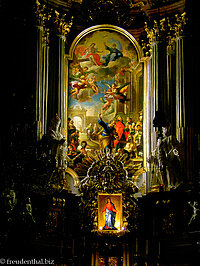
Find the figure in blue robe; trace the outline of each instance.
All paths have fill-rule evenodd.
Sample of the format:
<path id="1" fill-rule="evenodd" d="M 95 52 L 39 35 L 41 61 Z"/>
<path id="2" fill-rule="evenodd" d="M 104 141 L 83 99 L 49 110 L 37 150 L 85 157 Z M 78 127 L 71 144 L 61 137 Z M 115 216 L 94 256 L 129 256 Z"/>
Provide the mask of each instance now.
<path id="1" fill-rule="evenodd" d="M 102 213 L 105 212 L 105 224 L 103 228 L 103 230 L 117 230 L 117 228 L 115 226 L 115 221 L 117 210 L 115 208 L 114 204 L 112 203 L 110 198 L 108 198 L 107 201 L 107 203 L 102 211 Z"/>
<path id="2" fill-rule="evenodd" d="M 116 133 L 115 127 L 115 121 L 113 120 L 110 121 L 110 123 L 107 123 L 102 120 L 101 114 L 100 112 L 98 122 L 103 128 L 100 135 L 99 136 L 100 145 L 100 149 L 105 151 L 105 153 L 108 147 L 110 150 L 111 151 L 114 146 L 114 141 Z"/>
<path id="3" fill-rule="evenodd" d="M 123 57 L 123 56 L 122 52 L 118 49 L 117 50 L 116 45 L 115 43 L 111 46 L 113 47 L 110 47 L 105 44 L 105 49 L 108 50 L 109 50 L 109 54 L 107 54 L 104 56 L 101 57 L 105 60 L 105 61 L 104 65 L 107 66 L 110 61 L 114 61 L 119 58 L 122 57 Z"/>

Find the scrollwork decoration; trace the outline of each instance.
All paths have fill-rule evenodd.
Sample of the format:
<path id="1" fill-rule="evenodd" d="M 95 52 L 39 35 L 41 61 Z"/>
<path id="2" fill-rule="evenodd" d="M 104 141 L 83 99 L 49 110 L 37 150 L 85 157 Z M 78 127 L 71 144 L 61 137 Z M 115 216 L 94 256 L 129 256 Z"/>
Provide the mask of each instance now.
<path id="1" fill-rule="evenodd" d="M 79 189 L 80 189 L 81 195 L 82 200 L 81 205 L 84 210 L 87 210 L 88 218 L 90 221 L 90 228 L 96 230 L 94 224 L 96 224 L 97 215 L 95 207 L 98 197 L 98 193 L 107 193 L 111 194 L 116 193 L 122 193 L 123 211 L 123 222 L 126 228 L 128 228 L 128 223 L 129 219 L 132 215 L 134 213 L 133 209 L 135 208 L 136 202 L 134 195 L 137 191 L 137 188 L 131 178 L 128 177 L 128 173 L 123 164 L 126 156 L 117 154 L 114 152 L 106 154 L 102 152 L 97 152 L 99 153 L 92 157 L 93 161 L 90 168 L 88 169 L 87 176 L 81 181 Z"/>

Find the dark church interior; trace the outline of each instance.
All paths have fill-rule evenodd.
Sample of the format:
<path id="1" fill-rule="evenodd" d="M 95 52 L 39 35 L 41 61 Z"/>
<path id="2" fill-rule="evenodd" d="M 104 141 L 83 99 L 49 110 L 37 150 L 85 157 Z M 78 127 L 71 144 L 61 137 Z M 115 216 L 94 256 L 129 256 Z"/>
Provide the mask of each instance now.
<path id="1" fill-rule="evenodd" d="M 80 266 L 120 266 L 149 265 L 178 266 L 199 265 L 200 253 L 200 170 L 199 83 L 199 56 L 198 34 L 200 25 L 198 1 L 190 0 L 0 0 L 1 48 L 2 67 L 1 78 L 1 118 L 2 122 L 0 144 L 0 264 L 26 264 Z M 96 123 L 102 131 L 95 133 L 95 129 L 91 132 L 90 125 Z M 87 45 L 94 51 L 86 55 L 86 50 L 80 50 Z M 122 134 L 127 134 L 123 142 L 118 125 L 123 125 Z M 90 108 L 92 99 L 96 99 L 96 107 Z M 107 121 L 112 118 L 117 126 L 112 126 Z M 110 37 L 100 38 L 104 33 L 109 33 Z M 119 43 L 119 39 L 123 45 L 123 50 L 119 48 Z M 134 61 L 128 58 L 132 51 Z M 109 40 L 114 48 L 108 48 Z M 113 131 L 106 131 L 105 126 Z M 117 82 L 120 86 L 113 88 Z"/>

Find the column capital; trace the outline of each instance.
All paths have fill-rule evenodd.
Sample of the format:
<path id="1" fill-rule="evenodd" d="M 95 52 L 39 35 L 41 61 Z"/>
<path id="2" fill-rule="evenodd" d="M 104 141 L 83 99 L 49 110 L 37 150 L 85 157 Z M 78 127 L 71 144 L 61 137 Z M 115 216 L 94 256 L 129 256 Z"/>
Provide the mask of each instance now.
<path id="1" fill-rule="evenodd" d="M 35 1 L 34 10 L 35 18 L 36 26 L 43 27 L 45 22 L 46 16 L 47 16 L 46 13 L 46 6 L 45 4 L 41 4 L 38 0 Z"/>
<path id="2" fill-rule="evenodd" d="M 70 17 L 67 22 L 66 14 L 62 14 L 55 10 L 54 11 L 52 16 L 53 20 L 54 29 L 57 34 L 62 36 L 62 35 L 66 37 L 70 31 L 71 28 L 73 23 L 73 16 Z"/>
<path id="3" fill-rule="evenodd" d="M 164 18 L 158 21 L 154 19 L 153 24 L 150 28 L 147 23 L 146 21 L 145 24 L 145 29 L 147 36 L 147 41 L 142 41 L 142 48 L 145 53 L 145 56 L 151 56 L 152 52 L 152 48 L 155 44 L 162 43 L 166 43 L 167 39 L 168 30 L 168 23 L 167 18 Z"/>
<path id="4" fill-rule="evenodd" d="M 142 48 L 145 52 L 145 56 L 150 56 L 152 52 L 152 46 L 156 43 L 165 43 L 167 47 L 168 46 L 172 47 L 174 42 L 177 37 L 183 37 L 184 35 L 186 22 L 187 22 L 186 12 L 185 12 L 181 14 L 177 14 L 173 17 L 169 18 L 170 17 L 163 18 L 159 20 L 154 20 L 152 25 L 150 26 L 149 27 L 147 22 L 145 22 L 145 29 L 147 36 L 146 36 L 148 41 L 142 41 Z"/>
<path id="5" fill-rule="evenodd" d="M 49 40 L 50 28 L 49 26 L 51 18 L 51 13 L 45 4 L 41 4 L 38 0 L 35 1 L 34 9 L 35 19 L 36 27 L 39 27 L 42 33 L 42 43 L 44 46 L 48 46 L 49 44 Z"/>
<path id="6" fill-rule="evenodd" d="M 42 4 L 37 0 L 35 2 L 34 8 L 35 18 L 35 22 L 38 27 L 40 27 L 43 32 L 42 35 L 43 45 L 49 45 L 49 37 L 51 33 L 55 34 L 59 36 L 64 36 L 63 38 L 65 41 L 68 34 L 69 33 L 73 23 L 73 16 L 72 16 L 58 12 L 55 8 L 47 4 Z"/>
<path id="7" fill-rule="evenodd" d="M 187 20 L 186 16 L 186 12 L 185 12 L 180 15 L 175 15 L 174 31 L 174 36 L 176 37 L 180 37 L 184 36 L 185 27 Z"/>
<path id="8" fill-rule="evenodd" d="M 166 38 L 168 33 L 168 29 L 169 25 L 168 24 L 168 19 L 166 18 L 162 18 L 164 19 L 158 20 L 160 21 L 154 20 L 152 27 L 148 27 L 147 22 L 145 22 L 145 30 L 147 34 L 147 38 L 149 39 L 149 43 L 152 44 L 158 42 L 164 42 Z"/>

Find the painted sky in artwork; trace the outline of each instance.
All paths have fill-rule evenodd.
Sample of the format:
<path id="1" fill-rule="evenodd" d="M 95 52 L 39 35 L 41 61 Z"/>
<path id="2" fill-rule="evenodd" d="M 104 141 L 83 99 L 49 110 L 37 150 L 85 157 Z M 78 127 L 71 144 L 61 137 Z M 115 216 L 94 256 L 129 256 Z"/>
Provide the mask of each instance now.
<path id="1" fill-rule="evenodd" d="M 122 76 L 124 76 L 131 72 L 134 67 L 138 64 L 138 57 L 134 45 L 125 37 L 119 33 L 108 30 L 101 30 L 89 34 L 80 41 L 76 47 L 74 53 L 74 59 L 70 65 L 69 72 L 69 106 L 83 105 L 85 108 L 94 106 L 104 107 L 110 101 L 111 103 L 108 111 L 112 111 L 113 103 L 115 99 L 109 94 L 110 87 L 114 82 L 118 88 L 124 87 L 120 82 Z M 124 97 L 122 93 L 120 97 Z"/>
<path id="2" fill-rule="evenodd" d="M 97 118 L 101 117 L 104 122 L 108 122 L 112 120 L 116 121 L 115 129 L 120 138 L 114 146 L 115 152 L 127 153 L 130 157 L 128 161 L 130 169 L 134 172 L 141 168 L 143 159 L 142 128 L 142 120 L 139 121 L 139 103 L 143 101 L 139 89 L 140 83 L 138 79 L 142 74 L 139 77 L 138 73 L 143 71 L 136 48 L 138 47 L 134 40 L 129 38 L 117 28 L 99 28 L 89 32 L 80 38 L 75 39 L 74 44 L 71 48 L 74 54 L 69 57 L 73 58 L 68 67 L 68 98 L 68 126 L 69 128 L 68 133 L 69 147 L 68 156 L 75 159 L 78 154 L 81 144 L 86 143 L 86 151 L 93 155 L 95 151 L 100 151 L 101 146 L 99 137 L 101 133 L 102 127 Z M 80 157 L 78 163 L 71 162 L 70 167 L 72 167 L 78 175 L 84 176 L 87 174 L 89 157 L 88 159 L 86 154 L 82 161 Z M 121 134 L 120 129 L 126 127 L 126 133 Z M 122 127 L 118 127 L 120 122 Z M 124 139 L 121 139 L 122 134 Z"/>

